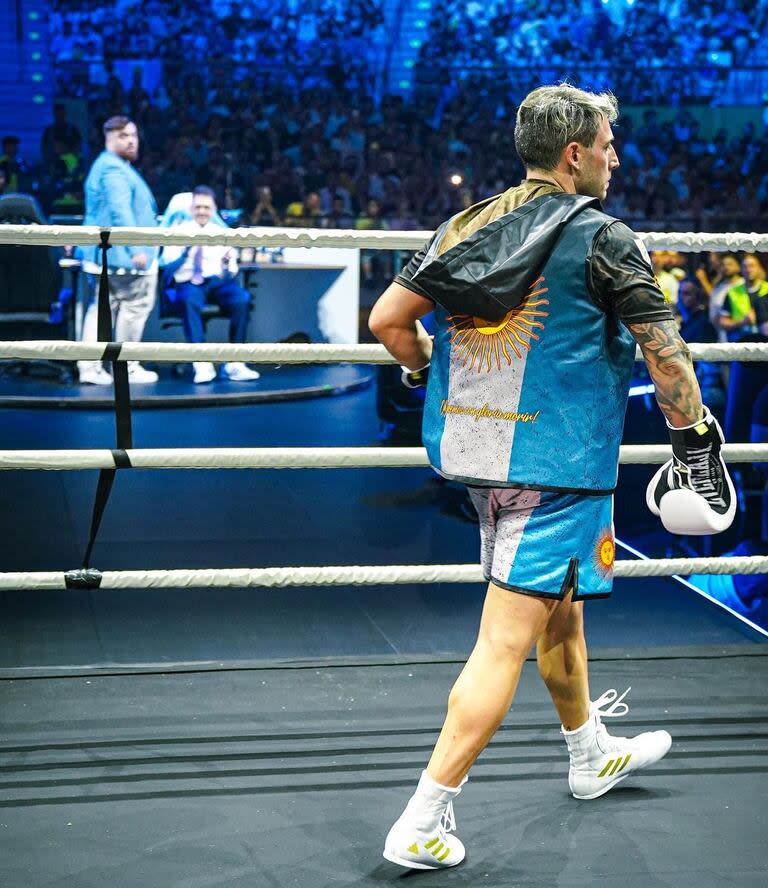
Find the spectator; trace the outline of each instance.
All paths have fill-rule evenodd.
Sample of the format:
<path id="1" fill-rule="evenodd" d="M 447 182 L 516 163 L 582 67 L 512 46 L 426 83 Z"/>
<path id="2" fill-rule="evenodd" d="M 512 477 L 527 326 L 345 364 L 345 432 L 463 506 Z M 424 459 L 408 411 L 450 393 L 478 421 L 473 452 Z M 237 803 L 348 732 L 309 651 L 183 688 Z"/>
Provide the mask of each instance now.
<path id="1" fill-rule="evenodd" d="M 261 226 L 278 226 L 282 223 L 280 217 L 272 202 L 272 196 L 271 187 L 264 186 L 259 189 L 258 201 L 249 216 L 249 225 L 258 227 Z"/>
<path id="2" fill-rule="evenodd" d="M 136 124 L 127 116 L 113 116 L 104 123 L 105 148 L 93 163 L 85 182 L 85 224 L 104 228 L 120 226 L 153 227 L 157 224 L 157 206 L 148 185 L 134 167 L 139 153 L 139 138 Z M 157 283 L 157 247 L 112 246 L 107 252 L 109 276 L 109 298 L 116 341 L 136 342 L 141 340 L 146 322 L 155 302 Z M 85 313 L 81 339 L 85 341 L 96 341 L 98 306 L 95 298 L 101 267 L 99 246 L 82 248 L 83 264 L 90 293 L 90 303 Z M 78 361 L 80 383 L 110 384 L 113 380 L 99 361 Z M 157 382 L 158 375 L 133 361 L 128 364 L 129 379 L 136 383 Z"/>
<path id="3" fill-rule="evenodd" d="M 684 341 L 698 343 L 713 343 L 717 341 L 717 331 L 709 319 L 706 304 L 706 296 L 697 281 L 687 278 L 680 283 L 678 311 L 681 317 L 680 333 Z M 719 419 L 723 417 L 725 405 L 725 395 L 722 383 L 719 366 L 714 363 L 699 360 L 695 366 L 696 374 L 702 393 L 702 400 Z"/>
<path id="4" fill-rule="evenodd" d="M 132 84 L 127 94 L 127 98 L 132 116 L 137 117 L 150 105 L 150 98 L 143 86 L 143 73 L 142 68 L 137 66 L 133 69 L 132 78 Z"/>
<path id="5" fill-rule="evenodd" d="M 748 292 L 758 331 L 758 335 L 764 339 L 768 340 L 768 285 L 764 266 L 755 254 L 747 254 L 744 259 L 744 264 L 745 287 Z"/>
<path id="6" fill-rule="evenodd" d="M 379 203 L 375 200 L 369 200 L 365 212 L 360 214 L 355 221 L 354 227 L 358 230 L 388 229 L 388 225 L 381 217 Z M 380 251 L 364 250 L 361 253 L 361 267 L 363 284 L 372 284 L 374 277 L 374 271 L 386 264 L 387 254 Z M 385 276 L 391 276 L 391 270 L 386 267 L 380 269 Z"/>
<path id="7" fill-rule="evenodd" d="M 2 155 L 0 155 L 0 169 L 3 173 L 6 185 L 6 191 L 10 193 L 18 192 L 21 188 L 20 183 L 23 177 L 29 170 L 27 164 L 18 154 L 20 139 L 13 135 L 8 135 L 2 139 Z"/>
<path id="8" fill-rule="evenodd" d="M 700 267 L 696 272 L 696 278 L 709 298 L 709 317 L 712 324 L 718 331 L 718 338 L 726 342 L 725 330 L 720 329 L 719 320 L 722 308 L 729 289 L 745 284 L 742 276 L 739 261 L 736 255 L 732 253 L 728 253 L 721 255 L 717 253 L 709 253 L 709 262 L 713 273 L 711 277 L 706 267 Z"/>
<path id="9" fill-rule="evenodd" d="M 82 138 L 78 129 L 67 121 L 65 105 L 57 102 L 54 106 L 54 118 L 53 123 L 49 124 L 43 132 L 40 148 L 43 161 L 49 164 L 53 162 L 56 155 L 55 146 L 57 142 L 67 151 L 79 156 L 81 152 Z"/>
<path id="10" fill-rule="evenodd" d="M 161 169 L 161 174 L 158 178 L 156 186 L 157 198 L 161 206 L 167 204 L 174 194 L 187 192 L 191 191 L 196 183 L 195 174 L 189 154 L 185 152 L 183 144 L 178 141 L 168 153 L 168 159 Z"/>
<path id="11" fill-rule="evenodd" d="M 308 226 L 319 226 L 322 212 L 319 193 L 312 191 L 306 195 L 303 206 L 303 215 Z"/>
<path id="12" fill-rule="evenodd" d="M 320 191 L 321 206 L 324 214 L 333 216 L 338 214 L 334 207 L 339 200 L 345 215 L 351 215 L 352 209 L 352 202 L 350 192 L 341 184 L 339 174 L 337 170 L 328 170 L 326 178 L 326 184 Z"/>
<path id="13" fill-rule="evenodd" d="M 671 251 L 655 251 L 651 254 L 655 274 L 657 282 L 664 295 L 666 302 L 674 307 L 678 302 L 678 294 L 680 279 L 684 276 L 684 272 L 678 265 L 678 254 Z"/>
<path id="14" fill-rule="evenodd" d="M 381 218 L 380 206 L 377 200 L 372 199 L 367 202 L 365 211 L 359 214 L 355 221 L 355 228 L 358 230 L 365 230 L 386 229 L 390 226 Z"/>
<path id="15" fill-rule="evenodd" d="M 761 327 L 760 334 L 768 339 L 768 299 L 768 283 L 765 279 L 765 271 L 756 254 L 745 254 L 743 261 L 744 283 L 738 284 L 728 289 L 721 311 L 719 323 L 721 328 L 726 331 L 729 341 L 738 341 L 758 333 L 758 323 Z"/>
<path id="16" fill-rule="evenodd" d="M 706 304 L 706 297 L 698 282 L 686 277 L 679 285 L 678 301 L 678 311 L 681 317 L 680 334 L 686 342 L 715 342 L 717 337 L 715 329 L 709 319 Z"/>
<path id="17" fill-rule="evenodd" d="M 53 154 L 47 166 L 46 172 L 48 185 L 51 192 L 50 202 L 53 209 L 60 213 L 69 213 L 82 212 L 83 206 L 83 184 L 85 176 L 82 164 L 82 160 L 75 148 L 69 146 L 58 138 L 54 138 Z"/>
<path id="18" fill-rule="evenodd" d="M 390 218 L 389 225 L 393 230 L 400 231 L 413 231 L 419 229 L 418 222 L 408 200 L 403 197 L 398 203 L 396 212 L 394 216 Z"/>
<path id="19" fill-rule="evenodd" d="M 165 277 L 172 277 L 176 284 L 176 304 L 183 320 L 187 342 L 197 343 L 205 341 L 201 310 L 207 301 L 212 301 L 220 306 L 230 320 L 229 339 L 234 343 L 246 342 L 251 297 L 237 282 L 238 263 L 234 248 L 223 246 L 197 244 L 190 247 L 164 247 Z M 179 224 L 178 229 L 191 233 L 221 231 L 221 227 L 211 220 L 217 209 L 214 190 L 206 186 L 198 186 L 193 191 L 192 209 L 193 221 Z M 260 374 L 240 362 L 228 362 L 223 365 L 223 374 L 232 381 L 248 381 L 258 379 Z M 216 367 L 210 362 L 194 362 L 194 382 L 198 384 L 210 382 L 216 378 Z"/>
<path id="20" fill-rule="evenodd" d="M 343 198 L 339 196 L 333 198 L 330 214 L 324 214 L 321 220 L 322 227 L 333 229 L 347 229 L 353 227 L 354 219 L 352 215 L 346 210 Z"/>
<path id="21" fill-rule="evenodd" d="M 300 201 L 293 201 L 286 208 L 284 223 L 286 227 L 305 227 L 304 214 L 304 204 Z"/>
<path id="22" fill-rule="evenodd" d="M 50 52 L 53 59 L 59 62 L 67 61 L 74 58 L 77 44 L 77 39 L 73 31 L 73 22 L 68 18 L 64 18 L 61 22 L 61 31 L 52 33 L 52 38 L 50 44 Z"/>
<path id="23" fill-rule="evenodd" d="M 729 289 L 721 318 L 721 322 L 729 332 L 729 338 L 733 341 L 768 341 L 768 286 L 763 265 L 755 254 L 745 254 L 742 265 L 746 284 Z M 747 441 L 750 431 L 750 418 L 753 407 L 761 390 L 768 385 L 768 366 L 763 363 L 733 362 L 730 366 L 725 423 L 726 440 Z"/>
<path id="24" fill-rule="evenodd" d="M 321 227 L 322 213 L 320 206 L 320 199 L 317 192 L 309 192 L 303 201 L 295 201 L 289 204 L 286 210 L 286 214 L 285 225 L 293 227 Z"/>

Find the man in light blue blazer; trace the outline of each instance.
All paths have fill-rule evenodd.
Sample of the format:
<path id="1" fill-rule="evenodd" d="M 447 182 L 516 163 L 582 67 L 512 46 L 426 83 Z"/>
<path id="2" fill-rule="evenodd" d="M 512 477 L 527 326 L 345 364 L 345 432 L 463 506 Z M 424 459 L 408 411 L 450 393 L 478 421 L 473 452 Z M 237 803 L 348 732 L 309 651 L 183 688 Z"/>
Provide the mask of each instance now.
<path id="1" fill-rule="evenodd" d="M 139 139 L 136 124 L 126 116 L 113 116 L 104 123 L 105 149 L 95 160 L 85 181 L 85 225 L 104 227 L 153 227 L 157 225 L 157 206 L 149 186 L 132 165 L 138 157 Z M 115 341 L 140 341 L 149 315 L 155 303 L 157 284 L 157 247 L 112 246 L 107 252 L 110 303 L 112 312 Z M 82 247 L 83 268 L 89 285 L 90 302 L 84 318 L 81 339 L 94 342 L 97 338 L 97 294 L 101 260 L 99 246 Z M 80 383 L 111 384 L 112 378 L 100 361 L 78 361 Z M 157 374 L 144 368 L 137 362 L 129 362 L 129 377 L 133 383 L 152 383 L 157 381 Z"/>

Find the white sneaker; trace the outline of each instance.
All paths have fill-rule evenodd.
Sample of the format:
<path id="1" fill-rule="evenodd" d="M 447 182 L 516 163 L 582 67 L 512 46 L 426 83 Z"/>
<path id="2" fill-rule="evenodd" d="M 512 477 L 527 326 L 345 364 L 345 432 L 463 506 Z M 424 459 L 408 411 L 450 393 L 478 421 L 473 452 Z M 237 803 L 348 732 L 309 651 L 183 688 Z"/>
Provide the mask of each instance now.
<path id="1" fill-rule="evenodd" d="M 384 858 L 392 862 L 408 868 L 428 870 L 455 866 L 463 861 L 466 853 L 464 846 L 456 836 L 448 835 L 456 826 L 453 810 L 453 801 L 466 781 L 466 776 L 458 788 L 445 787 L 438 784 L 424 771 L 415 792 L 403 813 L 390 830 L 385 841 Z"/>
<path id="2" fill-rule="evenodd" d="M 260 378 L 260 373 L 247 367 L 245 363 L 241 362 L 229 362 L 224 364 L 224 373 L 231 381 L 245 381 L 254 380 Z"/>
<path id="3" fill-rule="evenodd" d="M 209 362 L 193 362 L 194 372 L 194 376 L 193 380 L 195 384 L 200 384 L 210 382 L 216 378 L 216 369 L 213 363 Z"/>
<path id="4" fill-rule="evenodd" d="M 156 383 L 159 378 L 157 373 L 146 369 L 137 361 L 130 361 L 128 364 L 128 377 L 130 382 L 144 384 Z"/>
<path id="5" fill-rule="evenodd" d="M 612 737 L 602 724 L 601 717 L 618 717 L 627 714 L 629 706 L 622 702 L 630 687 L 620 697 L 614 689 L 607 691 L 597 700 L 590 704 L 590 719 L 577 730 L 569 732 L 562 728 L 570 754 L 569 785 L 575 799 L 595 799 L 606 793 L 633 772 L 658 761 L 669 751 L 672 741 L 670 734 L 664 730 L 643 733 L 633 738 Z"/>
<path id="6" fill-rule="evenodd" d="M 82 362 L 82 365 L 78 363 L 78 375 L 80 384 L 105 385 L 112 385 L 113 379 L 110 373 L 108 373 L 102 365 L 98 363 L 90 363 Z"/>

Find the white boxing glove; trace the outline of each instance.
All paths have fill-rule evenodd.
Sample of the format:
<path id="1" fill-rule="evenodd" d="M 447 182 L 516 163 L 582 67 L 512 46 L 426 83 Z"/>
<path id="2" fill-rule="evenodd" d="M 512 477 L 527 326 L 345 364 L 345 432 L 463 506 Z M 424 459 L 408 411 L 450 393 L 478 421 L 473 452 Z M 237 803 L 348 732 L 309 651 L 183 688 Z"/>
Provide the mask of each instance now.
<path id="1" fill-rule="evenodd" d="M 723 433 L 717 421 L 705 406 L 703 420 L 681 429 L 668 426 L 674 456 L 654 474 L 646 490 L 646 500 L 649 510 L 660 518 L 665 528 L 672 533 L 683 535 L 708 535 L 723 532 L 733 523 L 737 503 L 734 487 L 721 454 L 721 447 L 724 442 Z"/>

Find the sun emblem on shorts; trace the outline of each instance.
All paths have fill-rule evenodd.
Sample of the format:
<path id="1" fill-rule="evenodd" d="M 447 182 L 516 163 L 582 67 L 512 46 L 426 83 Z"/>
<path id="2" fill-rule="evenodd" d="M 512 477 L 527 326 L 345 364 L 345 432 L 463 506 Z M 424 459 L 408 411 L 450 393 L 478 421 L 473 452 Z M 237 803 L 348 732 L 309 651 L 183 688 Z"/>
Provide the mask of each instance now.
<path id="1" fill-rule="evenodd" d="M 599 572 L 605 575 L 612 571 L 615 559 L 615 546 L 612 531 L 605 531 L 600 536 L 597 542 L 594 555 L 594 560 L 596 568 Z"/>
<path id="2" fill-rule="evenodd" d="M 542 286 L 544 279 L 542 275 L 531 287 L 521 304 L 496 321 L 463 314 L 452 315 L 448 318 L 451 346 L 456 350 L 463 367 L 469 366 L 470 371 L 476 367 L 479 374 L 483 369 L 490 373 L 494 366 L 500 371 L 503 357 L 507 365 L 512 365 L 513 355 L 520 360 L 523 356 L 523 351 L 531 350 L 531 340 L 539 340 L 536 329 L 544 330 L 544 323 L 538 319 L 547 317 L 549 313 L 541 308 L 550 304 L 548 299 L 538 298 L 548 292 L 548 288 Z"/>

